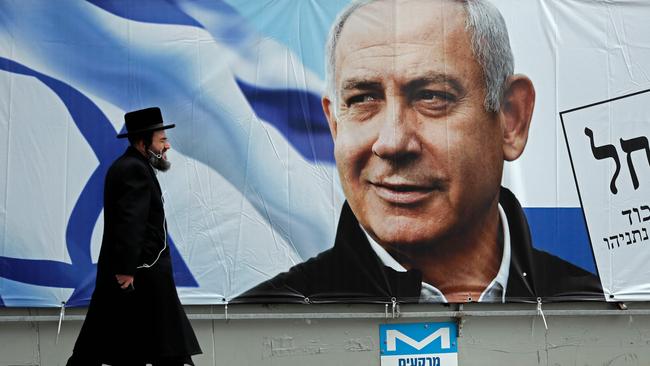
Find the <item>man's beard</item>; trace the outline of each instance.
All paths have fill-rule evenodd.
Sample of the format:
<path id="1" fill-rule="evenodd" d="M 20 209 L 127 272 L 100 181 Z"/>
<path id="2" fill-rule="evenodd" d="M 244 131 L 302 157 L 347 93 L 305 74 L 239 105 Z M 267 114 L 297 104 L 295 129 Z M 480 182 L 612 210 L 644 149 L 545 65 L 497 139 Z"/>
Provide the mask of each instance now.
<path id="1" fill-rule="evenodd" d="M 170 169 L 171 165 L 172 164 L 163 157 L 163 153 L 157 154 L 150 150 L 148 150 L 148 159 L 151 166 L 157 170 L 163 172 L 165 172 Z"/>

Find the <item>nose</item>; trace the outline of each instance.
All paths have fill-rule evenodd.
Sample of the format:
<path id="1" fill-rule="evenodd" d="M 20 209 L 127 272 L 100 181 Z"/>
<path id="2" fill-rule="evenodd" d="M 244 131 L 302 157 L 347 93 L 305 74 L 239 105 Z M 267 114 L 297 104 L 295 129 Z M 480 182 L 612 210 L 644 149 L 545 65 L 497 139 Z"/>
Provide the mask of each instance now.
<path id="1" fill-rule="evenodd" d="M 421 152 L 421 145 L 418 138 L 416 122 L 413 117 L 409 116 L 409 112 L 407 107 L 401 105 L 399 101 L 394 101 L 387 104 L 386 117 L 382 123 L 375 141 L 372 147 L 373 153 L 377 156 L 384 159 L 402 159 L 415 156 Z"/>

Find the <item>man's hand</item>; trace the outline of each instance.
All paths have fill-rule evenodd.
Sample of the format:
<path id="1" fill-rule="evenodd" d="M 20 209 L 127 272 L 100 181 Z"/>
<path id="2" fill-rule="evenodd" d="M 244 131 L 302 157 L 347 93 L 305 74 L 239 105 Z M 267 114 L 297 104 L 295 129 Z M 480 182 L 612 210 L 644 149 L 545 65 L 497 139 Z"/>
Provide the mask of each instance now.
<path id="1" fill-rule="evenodd" d="M 118 283 L 122 289 L 126 289 L 130 286 L 132 286 L 134 281 L 134 277 L 130 275 L 124 275 L 119 274 L 115 275 L 116 278 Z"/>

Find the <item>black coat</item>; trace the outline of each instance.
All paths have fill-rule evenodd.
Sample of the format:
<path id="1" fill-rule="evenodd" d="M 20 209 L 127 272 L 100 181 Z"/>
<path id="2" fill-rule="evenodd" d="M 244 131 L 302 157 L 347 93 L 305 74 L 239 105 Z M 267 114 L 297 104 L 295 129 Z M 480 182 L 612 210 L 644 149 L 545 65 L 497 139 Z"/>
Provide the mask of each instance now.
<path id="1" fill-rule="evenodd" d="M 253 288 L 237 298 L 235 302 L 390 302 L 393 297 L 400 302 L 418 302 L 422 283 L 422 272 L 416 269 L 400 272 L 384 266 L 373 250 L 347 202 L 343 206 L 334 247 Z M 511 246 L 511 262 L 506 292 L 506 302 L 536 302 L 538 296 L 545 301 L 580 300 L 605 300 L 598 277 L 557 257 L 533 248 L 526 218 L 517 200 L 509 190 L 501 188 L 500 202 L 506 214 L 510 230 Z"/>
<path id="2" fill-rule="evenodd" d="M 104 232 L 97 270 L 96 284 L 82 329 L 75 345 L 74 354 L 107 363 L 120 362 L 124 358 L 149 362 L 162 358 L 183 358 L 201 352 L 195 335 L 180 303 L 173 278 L 170 251 L 166 243 L 166 227 L 161 190 L 153 169 L 145 157 L 132 147 L 128 147 L 124 154 L 115 161 L 107 172 L 104 191 Z M 123 291 L 117 283 L 116 274 L 134 275 L 134 291 Z M 154 265 L 143 269 L 143 264 Z"/>

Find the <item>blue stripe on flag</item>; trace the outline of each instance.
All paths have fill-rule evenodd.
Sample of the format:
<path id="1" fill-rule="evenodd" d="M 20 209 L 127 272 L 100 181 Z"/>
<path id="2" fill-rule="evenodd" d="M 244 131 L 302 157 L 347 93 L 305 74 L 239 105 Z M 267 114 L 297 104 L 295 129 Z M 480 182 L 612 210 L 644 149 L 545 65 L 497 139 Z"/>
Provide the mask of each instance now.
<path id="1" fill-rule="evenodd" d="M 135 1 L 115 0 L 87 0 L 88 2 L 113 14 L 134 21 L 163 24 L 169 24 L 193 26 L 202 27 L 196 20 L 189 16 L 179 9 L 173 0 L 139 0 Z"/>
<path id="2" fill-rule="evenodd" d="M 580 267 L 593 273 L 597 273 L 592 250 L 587 233 L 583 214 L 581 208 L 524 208 L 525 213 L 528 220 L 534 245 L 537 248 L 558 256 Z"/>
<path id="3" fill-rule="evenodd" d="M 325 116 L 322 110 L 320 97 L 308 91 L 295 89 L 266 89 L 237 80 L 238 85 L 258 117 L 275 126 L 304 158 L 310 161 L 323 161 L 334 162 L 333 149 L 333 142 Z"/>

